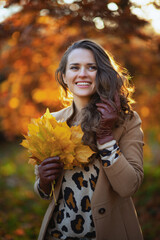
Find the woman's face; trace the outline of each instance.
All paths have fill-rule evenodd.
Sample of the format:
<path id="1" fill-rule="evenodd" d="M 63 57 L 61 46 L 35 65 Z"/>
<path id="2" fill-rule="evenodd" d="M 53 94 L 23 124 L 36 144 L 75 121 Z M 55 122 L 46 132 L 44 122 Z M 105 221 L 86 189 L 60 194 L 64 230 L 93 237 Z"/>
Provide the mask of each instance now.
<path id="1" fill-rule="evenodd" d="M 73 93 L 74 100 L 79 99 L 77 100 L 82 100 L 89 101 L 90 97 L 95 93 L 96 89 L 96 82 L 95 82 L 97 71 L 97 67 L 95 59 L 93 54 L 91 50 L 80 48 L 79 48 L 72 50 L 72 51 L 69 55 L 66 67 L 66 71 L 63 77 L 64 81 L 67 85 L 69 90 Z"/>

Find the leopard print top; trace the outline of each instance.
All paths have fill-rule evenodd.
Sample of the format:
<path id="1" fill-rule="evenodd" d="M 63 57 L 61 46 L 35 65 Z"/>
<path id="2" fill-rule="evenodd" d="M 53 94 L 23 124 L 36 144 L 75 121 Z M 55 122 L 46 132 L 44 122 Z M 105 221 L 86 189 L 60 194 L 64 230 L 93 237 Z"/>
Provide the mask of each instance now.
<path id="1" fill-rule="evenodd" d="M 65 171 L 62 183 L 62 189 L 59 200 L 54 212 L 53 217 L 50 222 L 48 231 L 50 235 L 59 239 L 63 239 L 67 240 L 72 239 L 78 239 L 82 237 L 95 238 L 95 230 L 91 212 L 91 200 L 96 183 L 98 178 L 99 170 L 99 163 L 97 159 L 94 163 L 90 164 L 82 169 L 77 167 L 72 170 L 67 170 Z"/>

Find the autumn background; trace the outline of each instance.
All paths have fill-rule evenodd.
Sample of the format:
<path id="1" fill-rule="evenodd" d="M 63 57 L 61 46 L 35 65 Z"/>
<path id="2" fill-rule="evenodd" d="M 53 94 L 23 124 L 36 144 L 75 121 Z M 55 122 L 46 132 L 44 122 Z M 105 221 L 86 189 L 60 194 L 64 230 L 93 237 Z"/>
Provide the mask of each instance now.
<path id="1" fill-rule="evenodd" d="M 27 152 L 19 144 L 22 139 L 22 134 L 26 132 L 27 126 L 31 118 L 41 116 L 48 106 L 51 112 L 63 108 L 61 92 L 55 81 L 54 74 L 63 53 L 72 42 L 84 38 L 92 39 L 99 43 L 114 56 L 115 60 L 128 70 L 131 76 L 131 83 L 135 85 L 134 99 L 136 100 L 134 107 L 142 119 L 142 125 L 144 132 L 144 162 L 145 178 L 140 190 L 135 194 L 134 199 L 145 240 L 160 240 L 160 124 L 160 32 L 158 16 L 160 16 L 160 0 L 145 1 L 127 0 L 102 1 L 94 0 L 20 0 L 0 1 L 0 102 L 0 226 L 0 239 L 17 240 L 21 239 L 28 240 L 37 238 L 41 222 L 48 203 L 39 199 L 33 192 L 34 170 L 27 162 Z M 8 14 L 8 18 L 5 19 L 4 13 Z"/>

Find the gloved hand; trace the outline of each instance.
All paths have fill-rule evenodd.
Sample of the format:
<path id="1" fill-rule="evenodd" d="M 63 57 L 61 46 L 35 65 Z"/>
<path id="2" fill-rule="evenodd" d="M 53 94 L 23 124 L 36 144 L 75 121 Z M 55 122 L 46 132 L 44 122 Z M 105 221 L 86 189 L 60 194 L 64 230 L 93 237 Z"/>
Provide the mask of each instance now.
<path id="1" fill-rule="evenodd" d="M 57 156 L 55 157 L 50 157 L 46 159 L 40 164 L 38 168 L 40 180 L 39 185 L 42 190 L 47 194 L 50 194 L 51 190 L 51 185 L 55 179 L 56 180 L 59 177 L 62 172 L 63 168 L 63 162 L 62 164 L 59 160 L 61 159 Z"/>
<path id="2" fill-rule="evenodd" d="M 98 143 L 102 145 L 103 144 L 112 140 L 113 140 L 112 131 L 113 128 L 115 123 L 118 118 L 118 114 L 120 110 L 120 99 L 117 92 L 116 93 L 114 99 L 115 105 L 109 100 L 102 98 L 101 97 L 102 102 L 96 104 L 97 108 L 97 109 L 100 113 L 101 114 L 100 123 L 96 134 Z"/>

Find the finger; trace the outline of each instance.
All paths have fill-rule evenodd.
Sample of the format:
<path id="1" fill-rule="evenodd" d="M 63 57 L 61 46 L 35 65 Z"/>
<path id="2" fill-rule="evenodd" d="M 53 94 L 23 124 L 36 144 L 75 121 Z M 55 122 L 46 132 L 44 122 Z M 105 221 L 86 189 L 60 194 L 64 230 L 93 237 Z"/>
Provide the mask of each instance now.
<path id="1" fill-rule="evenodd" d="M 53 182 L 55 180 L 60 176 L 58 175 L 53 175 L 48 177 L 47 176 L 47 181 L 49 181 L 49 183 Z"/>
<path id="2" fill-rule="evenodd" d="M 103 97 L 100 97 L 100 98 L 102 102 L 103 103 L 104 103 L 111 106 L 112 107 L 113 107 L 113 103 L 112 103 L 111 99 L 107 99 Z"/>
<path id="3" fill-rule="evenodd" d="M 112 103 L 111 99 L 106 99 L 102 97 L 99 98 L 103 101 L 101 102 L 104 103 L 110 107 L 110 111 L 115 111 L 115 107 L 113 101 Z"/>
<path id="4" fill-rule="evenodd" d="M 63 163 L 59 163 L 55 164 L 49 164 L 42 166 L 44 165 L 39 165 L 39 166 L 38 170 L 40 175 L 42 175 L 42 176 L 46 174 L 46 172 L 51 171 L 56 171 L 54 170 L 58 171 L 62 171 L 63 167 L 64 167 Z"/>
<path id="5" fill-rule="evenodd" d="M 102 97 L 101 98 L 102 101 L 109 106 L 111 107 L 109 108 L 113 109 L 110 111 L 117 111 L 118 110 L 119 111 L 121 107 L 120 98 L 118 93 L 116 90 L 114 97 L 114 102 L 111 101 L 111 99 L 106 99 Z"/>
<path id="6" fill-rule="evenodd" d="M 98 103 L 95 105 L 99 108 L 103 108 L 106 112 L 110 112 L 113 111 L 112 107 L 107 103 Z"/>
<path id="7" fill-rule="evenodd" d="M 61 175 L 59 174 L 63 171 L 61 170 L 56 169 L 54 170 L 50 170 L 46 171 L 44 175 L 45 177 L 56 176 Z"/>
<path id="8" fill-rule="evenodd" d="M 63 167 L 63 163 L 59 162 L 60 163 L 51 163 L 43 166 L 43 171 L 53 170 L 58 169 L 62 169 Z"/>
<path id="9" fill-rule="evenodd" d="M 105 112 L 107 111 L 101 108 L 99 108 L 97 109 L 101 116 L 101 118 L 105 118 L 106 116 L 107 115 L 111 113 L 107 112 Z"/>
<path id="10" fill-rule="evenodd" d="M 100 108 L 97 108 L 98 111 L 101 115 L 102 118 L 105 114 L 107 112 L 103 110 L 105 109 Z"/>
<path id="11" fill-rule="evenodd" d="M 111 113 L 107 111 L 102 108 L 97 108 L 97 109 L 100 114 L 102 119 L 104 119 L 108 118 L 108 117 L 110 114 Z"/>
<path id="12" fill-rule="evenodd" d="M 43 160 L 41 164 L 44 165 L 51 163 L 56 163 L 60 162 L 60 157 L 58 156 L 54 156 L 56 157 L 50 157 Z"/>

